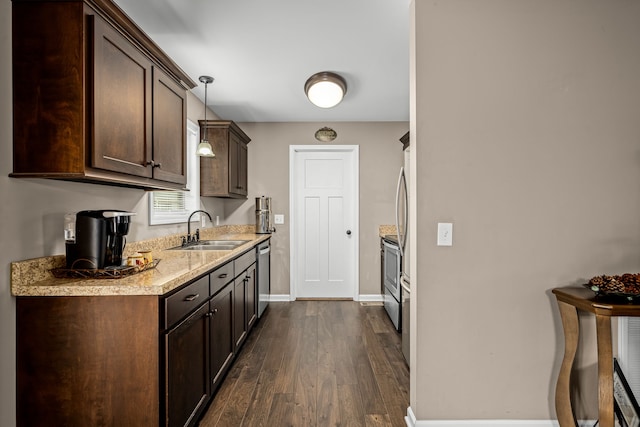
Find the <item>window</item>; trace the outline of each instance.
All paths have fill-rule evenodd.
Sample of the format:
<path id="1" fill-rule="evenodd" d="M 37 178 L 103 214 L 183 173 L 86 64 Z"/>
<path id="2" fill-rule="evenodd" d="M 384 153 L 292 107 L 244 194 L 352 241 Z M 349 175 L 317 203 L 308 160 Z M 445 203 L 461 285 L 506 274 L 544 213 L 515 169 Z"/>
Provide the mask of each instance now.
<path id="1" fill-rule="evenodd" d="M 155 191 L 149 192 L 149 224 L 154 225 L 186 222 L 191 212 L 200 208 L 199 171 L 200 164 L 199 157 L 195 154 L 199 138 L 199 126 L 188 120 L 187 123 L 187 183 L 186 187 L 191 191 Z"/>

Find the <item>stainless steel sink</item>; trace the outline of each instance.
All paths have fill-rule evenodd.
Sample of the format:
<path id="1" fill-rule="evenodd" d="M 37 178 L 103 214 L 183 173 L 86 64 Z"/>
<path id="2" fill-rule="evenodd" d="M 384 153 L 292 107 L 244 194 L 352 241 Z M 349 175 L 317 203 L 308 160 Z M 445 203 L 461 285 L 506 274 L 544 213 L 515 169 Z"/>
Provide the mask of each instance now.
<path id="1" fill-rule="evenodd" d="M 179 246 L 170 249 L 172 250 L 232 250 L 248 242 L 248 240 L 202 240 L 197 243 L 184 246 Z"/>

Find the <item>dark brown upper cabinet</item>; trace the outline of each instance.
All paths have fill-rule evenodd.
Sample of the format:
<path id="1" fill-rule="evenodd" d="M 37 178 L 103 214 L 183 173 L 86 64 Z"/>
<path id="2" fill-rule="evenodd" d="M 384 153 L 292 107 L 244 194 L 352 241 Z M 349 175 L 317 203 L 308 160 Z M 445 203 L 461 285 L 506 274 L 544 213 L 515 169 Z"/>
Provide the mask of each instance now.
<path id="1" fill-rule="evenodd" d="M 150 189 L 182 189 L 186 182 L 186 89 L 195 87 L 195 83 L 163 52 L 112 2 L 107 0 L 36 1 L 12 0 L 14 153 L 13 177 L 35 177 L 82 181 Z"/>
<path id="2" fill-rule="evenodd" d="M 201 196 L 206 196 L 230 198 L 247 198 L 248 184 L 247 176 L 248 168 L 248 145 L 250 138 L 232 121 L 214 120 L 199 121 L 201 135 L 206 135 L 216 156 L 212 158 L 200 157 L 200 188 Z"/>
<path id="3" fill-rule="evenodd" d="M 406 150 L 410 145 L 410 134 L 411 133 L 407 132 L 398 140 L 402 143 L 403 147 L 403 150 Z"/>

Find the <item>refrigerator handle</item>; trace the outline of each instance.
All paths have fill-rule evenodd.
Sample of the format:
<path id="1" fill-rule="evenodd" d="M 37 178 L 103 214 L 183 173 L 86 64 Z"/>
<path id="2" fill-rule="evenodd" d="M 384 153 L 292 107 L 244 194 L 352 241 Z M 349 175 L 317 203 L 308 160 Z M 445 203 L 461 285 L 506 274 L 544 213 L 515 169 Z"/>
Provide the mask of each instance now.
<path id="1" fill-rule="evenodd" d="M 409 208 L 408 201 L 409 203 L 408 196 L 409 198 L 408 192 L 406 176 L 403 170 L 403 177 L 402 184 L 404 188 L 403 195 L 404 193 L 404 220 L 402 234 L 403 239 L 400 246 L 401 246 L 403 252 L 402 254 L 404 257 L 404 249 L 406 245 L 406 241 L 408 236 L 408 230 L 409 222 L 408 224 L 409 216 Z"/>
<path id="2" fill-rule="evenodd" d="M 404 256 L 404 242 L 401 238 L 400 234 L 399 213 L 399 208 L 401 187 L 405 182 L 405 189 L 406 187 L 404 172 L 404 167 L 401 167 L 399 176 L 398 181 L 396 195 L 396 211 L 395 216 L 396 228 L 396 232 L 399 245 L 400 253 L 401 256 Z"/>

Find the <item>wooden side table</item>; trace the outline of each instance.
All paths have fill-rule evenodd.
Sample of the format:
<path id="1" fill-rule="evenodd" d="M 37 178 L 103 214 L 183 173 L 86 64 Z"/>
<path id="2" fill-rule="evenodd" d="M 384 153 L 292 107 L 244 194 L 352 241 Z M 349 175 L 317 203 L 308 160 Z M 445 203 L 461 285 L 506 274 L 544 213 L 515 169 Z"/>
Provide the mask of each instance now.
<path id="1" fill-rule="evenodd" d="M 556 386 L 555 403 L 557 415 L 560 427 L 577 427 L 570 398 L 570 379 L 579 339 L 579 333 L 578 310 L 594 314 L 596 318 L 597 350 L 598 354 L 598 387 L 599 427 L 614 427 L 613 364 L 611 317 L 616 316 L 640 316 L 640 306 L 612 300 L 596 298 L 594 292 L 584 287 L 564 287 L 551 290 L 556 297 L 563 325 L 565 344 L 565 351 Z"/>

